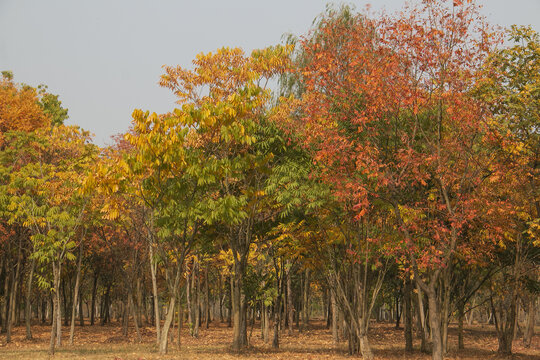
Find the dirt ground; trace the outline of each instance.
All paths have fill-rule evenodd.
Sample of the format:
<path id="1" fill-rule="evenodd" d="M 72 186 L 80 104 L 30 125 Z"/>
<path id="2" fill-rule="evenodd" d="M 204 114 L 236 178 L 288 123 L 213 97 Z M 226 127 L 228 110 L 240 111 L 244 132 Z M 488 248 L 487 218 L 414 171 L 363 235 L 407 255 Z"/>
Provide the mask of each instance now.
<path id="1" fill-rule="evenodd" d="M 176 344 L 170 346 L 168 355 L 160 356 L 155 345 L 155 333 L 152 327 L 143 327 L 143 342 L 137 343 L 134 329 L 130 328 L 129 337 L 123 337 L 119 324 L 76 327 L 74 346 L 67 345 L 69 329 L 63 327 L 63 345 L 58 349 L 54 359 L 108 359 L 112 360 L 173 359 L 321 359 L 352 359 L 347 355 L 345 342 L 334 346 L 329 330 L 325 329 L 322 322 L 313 321 L 309 329 L 302 333 L 295 332 L 292 336 L 283 335 L 280 350 L 274 350 L 261 340 L 260 329 L 255 325 L 250 335 L 250 348 L 242 353 L 234 353 L 230 351 L 229 346 L 232 336 L 232 329 L 221 323 L 212 323 L 209 329 L 201 328 L 200 336 L 196 339 L 189 336 L 186 328 L 183 329 L 181 338 L 182 344 L 180 349 L 176 349 Z M 457 335 L 455 327 L 450 329 L 450 351 L 447 359 L 503 359 L 496 353 L 497 342 L 493 327 L 477 325 L 465 329 L 465 350 L 457 351 Z M 0 359 L 49 359 L 47 352 L 50 330 L 48 326 L 35 325 L 33 328 L 34 340 L 25 340 L 25 330 L 23 326 L 15 328 L 12 342 L 6 345 L 4 334 L 0 338 Z M 403 329 L 396 330 L 392 324 L 374 324 L 370 331 L 370 338 L 376 359 L 430 359 L 429 355 L 418 352 L 419 340 L 415 339 L 415 352 L 407 354 L 404 350 Z M 524 348 L 520 338 L 514 342 L 514 354 L 507 358 L 529 360 L 540 360 L 540 336 L 536 335 L 530 348 Z"/>

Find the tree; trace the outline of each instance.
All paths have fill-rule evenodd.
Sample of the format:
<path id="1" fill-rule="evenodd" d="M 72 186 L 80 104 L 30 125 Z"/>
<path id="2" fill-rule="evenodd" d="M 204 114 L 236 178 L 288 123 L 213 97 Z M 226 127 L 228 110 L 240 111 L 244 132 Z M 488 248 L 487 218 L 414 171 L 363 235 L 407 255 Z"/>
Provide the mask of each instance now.
<path id="1" fill-rule="evenodd" d="M 63 124 L 65 120 L 69 118 L 68 114 L 68 110 L 62 107 L 62 103 L 59 99 L 59 95 L 55 95 L 47 92 L 48 87 L 45 85 L 38 85 L 39 100 L 39 104 L 42 109 L 44 114 L 50 119 L 53 126 L 57 126 Z"/>
<path id="2" fill-rule="evenodd" d="M 493 187 L 489 189 L 491 194 L 501 200 L 501 209 L 492 213 L 486 220 L 493 223 L 498 223 L 504 234 L 501 239 L 497 258 L 501 271 L 492 283 L 492 306 L 494 311 L 499 342 L 499 352 L 511 353 L 518 302 L 520 295 L 528 300 L 528 307 L 534 308 L 534 300 L 539 288 L 537 268 L 540 257 L 540 242 L 539 238 L 540 220 L 539 182 L 540 136 L 537 129 L 540 122 L 540 36 L 530 28 L 514 26 L 507 31 L 508 41 L 514 44 L 493 52 L 484 64 L 483 75 L 476 84 L 476 95 L 486 103 L 492 115 L 489 124 L 493 134 L 489 146 L 497 158 L 493 168 Z"/>
<path id="3" fill-rule="evenodd" d="M 470 94 L 480 66 L 491 48 L 491 31 L 479 20 L 475 4 L 458 4 L 450 9 L 440 1 L 424 1 L 421 5 L 409 8 L 406 12 L 377 20 L 347 12 L 332 12 L 322 20 L 314 32 L 300 43 L 303 60 L 295 75 L 303 83 L 301 105 L 295 110 L 301 120 L 293 124 L 304 135 L 306 146 L 314 151 L 314 158 L 321 166 L 323 179 L 333 186 L 336 198 L 354 212 L 356 221 L 366 220 L 374 209 L 391 210 L 402 239 L 400 247 L 406 256 L 417 283 L 428 296 L 433 345 L 433 359 L 441 359 L 446 351 L 446 327 L 448 322 L 452 266 L 456 253 L 471 254 L 479 247 L 473 243 L 480 238 L 465 238 L 466 229 L 478 220 L 477 210 L 486 207 L 487 198 L 482 197 L 481 187 L 488 171 L 487 166 L 492 160 L 481 145 L 488 131 L 482 106 Z"/>
<path id="4" fill-rule="evenodd" d="M 193 144 L 198 147 L 198 165 L 191 164 L 193 171 L 202 174 L 214 187 L 214 194 L 208 205 L 208 215 L 204 218 L 207 224 L 219 223 L 224 225 L 228 234 L 228 243 L 234 259 L 233 274 L 233 348 L 237 350 L 247 346 L 247 334 L 246 315 L 247 303 L 244 291 L 244 276 L 246 272 L 249 249 L 254 239 L 256 226 L 264 219 L 264 181 L 270 170 L 272 155 L 271 151 L 258 145 L 260 141 L 259 134 L 268 115 L 266 111 L 269 98 L 262 85 L 287 67 L 287 51 L 282 46 L 253 52 L 248 58 L 238 49 L 223 48 L 214 53 L 199 55 L 194 62 L 195 69 L 190 72 L 179 67 L 166 67 L 166 74 L 162 76 L 161 85 L 170 88 L 179 98 L 178 102 L 183 108 L 175 111 L 177 116 L 185 121 L 185 125 L 193 128 L 196 135 Z"/>
<path id="5" fill-rule="evenodd" d="M 95 146 L 88 143 L 89 134 L 75 127 L 57 126 L 52 128 L 44 128 L 30 134 L 20 133 L 10 133 L 6 135 L 11 151 L 4 152 L 4 156 L 10 156 L 19 159 L 23 157 L 31 160 L 11 169 L 9 176 L 8 192 L 10 196 L 8 210 L 11 214 L 10 223 L 19 222 L 30 231 L 33 244 L 32 258 L 36 259 L 39 263 L 51 265 L 53 278 L 52 284 L 44 277 L 39 278 L 40 286 L 50 289 L 53 294 L 53 323 L 51 332 L 50 353 L 54 354 L 55 338 L 60 343 L 61 332 L 60 285 L 63 263 L 67 260 L 74 260 L 75 256 L 72 251 L 78 246 L 75 238 L 83 219 L 86 200 L 81 191 L 82 184 L 95 154 Z"/>
<path id="6" fill-rule="evenodd" d="M 3 133 L 10 130 L 24 131 L 29 132 L 41 127 L 45 127 L 50 123 L 50 119 L 40 106 L 38 94 L 34 88 L 26 85 L 18 85 L 13 82 L 13 73 L 4 71 L 0 80 L 0 146 L 3 146 Z"/>

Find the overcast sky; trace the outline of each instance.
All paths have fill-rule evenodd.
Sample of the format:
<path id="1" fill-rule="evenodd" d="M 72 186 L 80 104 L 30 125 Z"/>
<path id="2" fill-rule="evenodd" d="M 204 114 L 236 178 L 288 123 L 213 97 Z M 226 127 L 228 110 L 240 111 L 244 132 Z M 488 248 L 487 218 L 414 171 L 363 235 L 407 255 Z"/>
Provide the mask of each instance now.
<path id="1" fill-rule="evenodd" d="M 16 81 L 32 85 L 47 84 L 51 92 L 59 95 L 63 105 L 69 109 L 69 124 L 77 124 L 94 133 L 96 143 L 102 145 L 110 142 L 110 136 L 127 130 L 133 109 L 138 108 L 164 113 L 174 108 L 174 98 L 168 90 L 160 88 L 157 84 L 163 65 L 191 66 L 191 61 L 197 53 L 212 51 L 223 46 L 240 47 L 247 51 L 279 43 L 284 33 L 302 34 L 308 30 L 314 18 L 323 11 L 328 1 L 314 0 L 156 0 L 152 1 L 132 0 L 33 0 L 0 0 L 0 70 L 13 70 Z M 492 22 L 505 26 L 513 24 L 531 24 L 535 30 L 540 31 L 540 0 L 481 0 L 483 12 Z M 370 2 L 376 10 L 385 7 L 389 12 L 399 9 L 405 1 L 401 0 L 348 1 L 359 9 Z"/>

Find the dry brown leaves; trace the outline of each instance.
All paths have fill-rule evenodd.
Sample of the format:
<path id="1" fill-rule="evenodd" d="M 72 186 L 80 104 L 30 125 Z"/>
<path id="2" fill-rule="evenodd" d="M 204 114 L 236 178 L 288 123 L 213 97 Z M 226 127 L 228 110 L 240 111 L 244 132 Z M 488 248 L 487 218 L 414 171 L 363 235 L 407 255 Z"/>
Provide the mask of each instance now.
<path id="1" fill-rule="evenodd" d="M 57 349 L 56 359 L 95 359 L 126 360 L 167 359 L 258 359 L 348 359 L 346 342 L 342 342 L 337 346 L 333 344 L 331 335 L 321 322 L 314 321 L 308 330 L 301 333 L 297 331 L 291 336 L 284 332 L 279 350 L 272 349 L 270 345 L 263 342 L 260 336 L 260 329 L 256 324 L 251 333 L 250 341 L 251 347 L 243 353 L 232 353 L 229 348 L 232 336 L 232 329 L 225 324 L 213 323 L 209 329 L 201 328 L 199 338 L 192 338 L 185 327 L 182 332 L 181 349 L 176 349 L 176 341 L 170 345 L 168 355 L 160 356 L 155 345 L 155 330 L 150 326 L 142 328 L 143 342 L 136 343 L 135 330 L 131 327 L 127 338 L 122 335 L 120 324 L 77 327 L 74 346 L 67 345 L 69 333 L 68 327 L 63 329 L 63 346 Z M 457 351 L 457 330 L 451 326 L 448 359 L 504 359 L 496 353 L 497 341 L 493 327 L 476 325 L 465 330 L 465 350 Z M 13 341 L 6 345 L 4 336 L 0 341 L 0 359 L 49 359 L 47 353 L 50 327 L 46 326 L 36 325 L 32 327 L 34 340 L 25 340 L 25 328 L 21 326 L 14 329 Z M 370 334 L 370 338 L 376 359 L 398 359 L 402 360 L 423 359 L 427 360 L 431 358 L 429 354 L 423 354 L 417 350 L 412 353 L 404 352 L 403 329 L 395 329 L 392 324 L 373 324 Z M 514 342 L 514 354 L 509 358 L 524 360 L 540 360 L 540 336 L 536 335 L 530 349 L 524 348 L 520 339 Z M 415 338 L 415 349 L 419 348 L 419 340 Z"/>

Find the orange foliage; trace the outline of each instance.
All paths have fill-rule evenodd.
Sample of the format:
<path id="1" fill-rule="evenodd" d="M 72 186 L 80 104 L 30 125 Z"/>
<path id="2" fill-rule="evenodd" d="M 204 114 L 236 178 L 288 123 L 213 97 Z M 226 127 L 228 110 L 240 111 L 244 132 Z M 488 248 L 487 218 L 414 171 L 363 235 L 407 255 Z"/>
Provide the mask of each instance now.
<path id="1" fill-rule="evenodd" d="M 0 145 L 3 141 L 3 133 L 11 130 L 24 131 L 29 132 L 41 127 L 47 126 L 50 122 L 50 120 L 43 111 L 38 102 L 38 96 L 35 89 L 29 86 L 18 86 L 8 77 L 4 76 L 0 81 Z"/>

